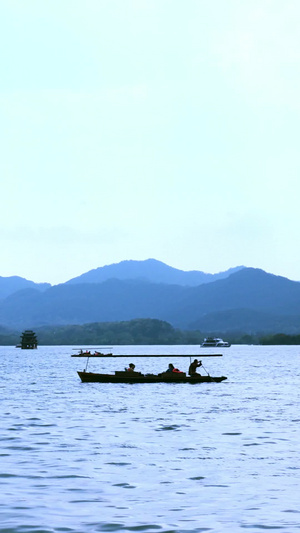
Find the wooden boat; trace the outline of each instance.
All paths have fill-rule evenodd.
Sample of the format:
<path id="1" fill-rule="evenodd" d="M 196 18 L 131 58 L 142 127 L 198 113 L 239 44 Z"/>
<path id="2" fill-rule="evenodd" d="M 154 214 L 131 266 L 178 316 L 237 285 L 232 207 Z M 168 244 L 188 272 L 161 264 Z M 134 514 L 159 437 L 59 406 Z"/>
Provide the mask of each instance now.
<path id="1" fill-rule="evenodd" d="M 87 357 L 91 358 L 95 357 L 99 358 L 100 357 L 111 357 L 114 355 L 111 353 L 103 353 L 95 351 L 94 353 L 88 352 L 84 352 L 76 354 L 72 354 L 71 357 Z"/>
<path id="2" fill-rule="evenodd" d="M 82 382 L 117 383 L 189 383 L 194 384 L 198 383 L 221 382 L 228 378 L 224 376 L 210 376 L 202 364 L 202 368 L 207 372 L 207 375 L 196 374 L 188 377 L 185 372 L 176 371 L 170 372 L 164 372 L 157 374 L 143 374 L 140 372 L 124 370 L 126 371 L 115 371 L 115 374 L 98 373 L 87 371 L 87 369 L 89 358 L 95 356 L 86 354 L 87 360 L 86 368 L 82 371 L 76 371 Z M 151 357 L 178 357 L 178 353 L 173 355 L 168 354 L 160 355 L 154 354 L 156 355 L 135 355 L 134 357 L 148 358 Z M 128 355 L 123 355 L 103 354 L 102 357 L 124 357 L 128 358 Z M 222 354 L 204 354 L 200 357 L 217 357 L 222 356 Z M 181 357 L 189 357 L 190 359 L 195 357 L 195 355 L 181 355 Z"/>
<path id="3" fill-rule="evenodd" d="M 82 382 L 118 383 L 186 383 L 195 384 L 197 383 L 220 382 L 228 378 L 224 376 L 214 377 L 208 375 L 204 376 L 199 375 L 190 377 L 191 376 L 186 376 L 186 373 L 162 373 L 157 375 L 153 374 L 143 374 L 136 372 L 120 371 L 116 371 L 115 374 L 107 374 L 88 372 L 84 371 L 78 371 L 78 374 Z"/>
<path id="4" fill-rule="evenodd" d="M 125 357 L 127 358 L 131 356 L 121 354 L 116 355 L 112 353 L 104 353 L 96 351 L 93 353 L 87 350 L 83 351 L 81 350 L 76 354 L 72 354 L 71 357 L 82 357 L 91 358 L 96 357 L 101 358 L 110 357 L 114 358 L 121 357 Z M 160 357 L 158 358 L 164 357 L 171 358 L 180 356 L 177 354 L 136 354 L 131 357 L 140 357 L 144 358 L 155 357 Z M 211 354 L 201 354 L 201 357 L 222 357 L 222 354 L 218 353 L 218 354 L 215 353 Z M 185 355 L 181 357 L 189 357 L 191 358 L 196 356 L 194 355 Z"/>
<path id="5" fill-rule="evenodd" d="M 77 354 L 72 354 L 71 357 L 111 357 L 114 355 L 111 353 L 105 353 L 95 350 L 94 354 L 93 352 L 92 354 L 91 351 L 86 349 L 84 350 L 80 349 Z"/>

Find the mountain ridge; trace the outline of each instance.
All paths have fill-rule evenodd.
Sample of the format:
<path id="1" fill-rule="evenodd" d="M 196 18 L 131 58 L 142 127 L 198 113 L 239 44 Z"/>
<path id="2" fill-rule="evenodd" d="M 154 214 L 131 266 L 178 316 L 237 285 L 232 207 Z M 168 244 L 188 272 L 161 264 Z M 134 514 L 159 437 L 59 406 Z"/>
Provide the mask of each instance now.
<path id="1" fill-rule="evenodd" d="M 6 298 L 6 297 L 15 292 L 28 288 L 34 288 L 42 291 L 45 290 L 52 285 L 49 283 L 36 283 L 32 281 L 26 279 L 19 276 L 14 276 L 4 277 L 0 276 L 0 299 Z"/>
<path id="2" fill-rule="evenodd" d="M 150 258 L 142 261 L 132 260 L 127 260 L 97 268 L 89 271 L 67 281 L 66 284 L 87 283 L 101 283 L 112 278 L 124 280 L 127 279 L 135 279 L 146 280 L 158 283 L 175 284 L 189 286 L 196 286 L 204 283 L 208 283 L 218 279 L 222 279 L 227 277 L 236 271 L 246 267 L 240 266 L 228 269 L 227 271 L 211 274 L 196 270 L 186 271 L 175 268 L 153 258 Z"/>
<path id="3" fill-rule="evenodd" d="M 267 273 L 260 269 L 250 268 L 242 268 L 225 278 L 195 286 L 174 285 L 135 279 L 122 280 L 111 278 L 101 283 L 68 283 L 56 285 L 42 291 L 33 288 L 29 288 L 16 292 L 0 302 L 0 325 L 13 328 L 30 328 L 51 325 L 63 325 L 127 321 L 135 319 L 156 319 L 165 321 L 177 328 L 190 330 L 195 329 L 212 333 L 225 332 L 231 330 L 249 332 L 257 331 L 268 332 L 294 333 L 300 330 L 300 284 L 283 277 Z"/>

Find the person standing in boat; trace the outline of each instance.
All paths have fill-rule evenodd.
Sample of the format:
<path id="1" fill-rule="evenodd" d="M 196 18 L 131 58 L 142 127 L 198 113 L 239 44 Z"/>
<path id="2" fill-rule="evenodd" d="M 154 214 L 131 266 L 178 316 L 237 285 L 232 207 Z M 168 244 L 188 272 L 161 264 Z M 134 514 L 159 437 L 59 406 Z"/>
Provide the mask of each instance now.
<path id="1" fill-rule="evenodd" d="M 201 375 L 196 372 L 196 371 L 198 367 L 202 366 L 202 362 L 200 360 L 200 362 L 196 359 L 190 364 L 189 369 L 189 371 L 188 372 L 190 376 Z"/>

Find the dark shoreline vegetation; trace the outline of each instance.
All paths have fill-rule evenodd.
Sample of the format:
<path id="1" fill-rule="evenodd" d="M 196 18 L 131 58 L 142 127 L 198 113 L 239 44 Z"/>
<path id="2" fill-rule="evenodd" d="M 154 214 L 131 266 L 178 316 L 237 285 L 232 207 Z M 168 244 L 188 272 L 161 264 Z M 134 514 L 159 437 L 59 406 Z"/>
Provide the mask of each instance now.
<path id="1" fill-rule="evenodd" d="M 196 331 L 185 331 L 174 328 L 167 322 L 156 319 L 135 319 L 130 321 L 112 322 L 101 322 L 79 325 L 46 326 L 34 328 L 39 345 L 93 345 L 192 345 L 201 344 L 204 338 L 211 335 L 224 338 L 232 344 L 279 345 L 300 345 L 300 335 L 275 334 L 267 336 L 263 333 L 247 334 L 243 332 L 229 332 L 213 331 L 206 332 Z M 16 332 L 0 326 L 0 346 L 7 346 L 17 345 L 20 341 L 21 331 Z"/>

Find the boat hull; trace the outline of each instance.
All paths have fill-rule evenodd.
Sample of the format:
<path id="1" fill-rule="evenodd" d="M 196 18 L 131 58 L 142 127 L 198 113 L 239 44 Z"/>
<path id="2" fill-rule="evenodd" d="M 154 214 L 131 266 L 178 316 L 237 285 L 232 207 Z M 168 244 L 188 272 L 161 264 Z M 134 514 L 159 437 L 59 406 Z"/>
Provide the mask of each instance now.
<path id="1" fill-rule="evenodd" d="M 198 383 L 221 382 L 228 378 L 224 376 L 215 377 L 207 376 L 194 376 L 192 377 L 178 374 L 167 376 L 154 375 L 150 374 L 144 375 L 140 374 L 130 375 L 130 373 L 125 373 L 121 372 L 114 375 L 110 374 L 104 374 L 81 371 L 77 371 L 82 382 L 118 383 L 187 383 L 194 384 Z"/>

